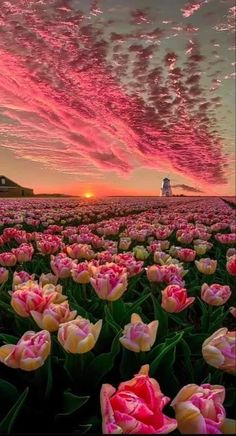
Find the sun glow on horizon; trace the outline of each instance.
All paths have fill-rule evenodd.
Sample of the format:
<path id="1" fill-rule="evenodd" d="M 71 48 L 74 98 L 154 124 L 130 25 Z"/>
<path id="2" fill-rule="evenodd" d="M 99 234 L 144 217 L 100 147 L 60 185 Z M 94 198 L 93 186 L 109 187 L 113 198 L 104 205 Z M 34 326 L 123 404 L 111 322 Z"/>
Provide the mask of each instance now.
<path id="1" fill-rule="evenodd" d="M 89 199 L 95 196 L 94 195 L 94 194 L 90 192 L 86 192 L 83 196 L 85 197 L 83 198 Z"/>

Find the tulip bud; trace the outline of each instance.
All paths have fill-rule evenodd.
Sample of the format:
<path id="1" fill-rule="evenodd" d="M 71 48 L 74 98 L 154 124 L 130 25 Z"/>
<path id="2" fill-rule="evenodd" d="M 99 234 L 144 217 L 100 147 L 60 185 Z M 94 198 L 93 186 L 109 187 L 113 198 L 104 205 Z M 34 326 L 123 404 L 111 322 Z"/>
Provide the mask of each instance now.
<path id="1" fill-rule="evenodd" d="M 4 252 L 0 253 L 0 265 L 6 267 L 10 267 L 15 266 L 15 265 L 17 261 L 16 256 L 11 252 Z"/>
<path id="2" fill-rule="evenodd" d="M 203 301 L 210 305 L 214 306 L 218 306 L 222 305 L 229 299 L 231 295 L 231 291 L 229 286 L 225 285 L 225 286 L 219 284 L 215 284 L 209 285 L 205 283 L 204 283 L 201 288 L 201 297 Z"/>
<path id="3" fill-rule="evenodd" d="M 226 264 L 226 268 L 229 274 L 232 275 L 236 275 L 236 255 L 232 255 L 234 256 L 229 257 Z"/>
<path id="4" fill-rule="evenodd" d="M 58 277 L 55 275 L 51 273 L 47 273 L 47 274 L 42 273 L 39 278 L 39 283 L 42 287 L 48 284 L 52 284 L 56 286 L 57 285 Z"/>
<path id="5" fill-rule="evenodd" d="M 30 311 L 31 315 L 39 327 L 48 331 L 53 332 L 58 330 L 60 324 L 70 321 L 76 317 L 77 311 L 70 311 L 68 301 L 64 301 L 63 303 L 59 304 L 50 303 L 41 313 L 34 310 Z"/>
<path id="6" fill-rule="evenodd" d="M 198 262 L 196 259 L 195 264 L 199 272 L 206 275 L 210 275 L 215 273 L 217 265 L 217 260 L 213 260 L 209 258 L 201 258 Z"/>
<path id="7" fill-rule="evenodd" d="M 149 365 L 143 365 L 138 373 L 130 380 L 121 383 L 116 390 L 111 384 L 103 384 L 101 390 L 100 395 L 102 419 L 102 428 L 103 434 L 166 434 L 171 432 L 177 428 L 177 421 L 163 414 L 163 409 L 170 399 L 161 392 L 158 382 L 155 379 L 148 377 Z"/>
<path id="8" fill-rule="evenodd" d="M 226 328 L 221 328 L 214 333 L 202 343 L 202 352 L 204 360 L 211 366 L 229 373 L 236 374 L 236 368 L 235 364 L 236 360 L 236 332 L 230 331 Z"/>
<path id="9" fill-rule="evenodd" d="M 149 351 L 153 345 L 156 339 L 156 337 L 159 321 L 152 321 L 151 323 L 147 324 L 144 323 L 139 315 L 134 312 L 131 317 L 131 323 L 127 324 L 124 328 L 123 335 L 120 339 L 122 345 L 129 350 L 136 352 L 145 351 Z"/>
<path id="10" fill-rule="evenodd" d="M 37 369 L 43 365 L 48 356 L 50 352 L 51 346 L 51 340 L 49 332 L 45 330 L 43 330 L 36 333 L 33 331 L 26 331 L 16 345 L 10 344 L 4 345 L 0 347 L 0 361 L 6 365 L 12 368 L 18 368 L 27 371 L 32 371 Z"/>
<path id="11" fill-rule="evenodd" d="M 12 284 L 13 288 L 27 282 L 28 281 L 34 281 L 35 274 L 30 275 L 28 272 L 24 271 L 18 271 L 20 272 L 15 271 L 13 275 L 13 280 Z"/>
<path id="12" fill-rule="evenodd" d="M 97 268 L 95 266 L 93 275 L 90 282 L 95 291 L 100 298 L 104 300 L 113 301 L 118 300 L 123 294 L 126 291 L 128 283 L 127 280 L 127 274 L 126 269 L 115 264 L 111 263 L 109 264 L 103 265 Z"/>
<path id="13" fill-rule="evenodd" d="M 165 309 L 167 312 L 172 313 L 176 313 L 180 312 L 185 309 L 191 304 L 194 302 L 195 298 L 193 297 L 187 297 L 187 293 L 186 289 L 178 285 L 173 284 L 168 286 L 162 291 L 162 300 L 161 307 Z"/>
<path id="14" fill-rule="evenodd" d="M 182 388 L 173 400 L 171 404 L 175 411 L 175 415 L 178 425 L 178 429 L 181 434 L 220 434 L 221 427 L 225 418 L 225 411 L 223 404 L 225 397 L 225 389 L 223 386 L 204 384 L 199 386 L 194 384 L 188 384 Z"/>
<path id="15" fill-rule="evenodd" d="M 1 285 L 7 281 L 8 279 L 9 273 L 7 269 L 3 267 L 0 267 L 0 285 Z"/>
<path id="16" fill-rule="evenodd" d="M 78 264 L 73 266 L 71 272 L 72 277 L 74 282 L 82 284 L 86 284 L 90 282 L 91 274 L 90 265 L 86 262 L 82 262 Z"/>
<path id="17" fill-rule="evenodd" d="M 86 353 L 94 347 L 96 343 L 102 327 L 102 319 L 93 324 L 88 320 L 79 316 L 73 320 L 60 325 L 58 332 L 58 340 L 65 350 L 66 351 L 75 354 L 81 354 Z"/>

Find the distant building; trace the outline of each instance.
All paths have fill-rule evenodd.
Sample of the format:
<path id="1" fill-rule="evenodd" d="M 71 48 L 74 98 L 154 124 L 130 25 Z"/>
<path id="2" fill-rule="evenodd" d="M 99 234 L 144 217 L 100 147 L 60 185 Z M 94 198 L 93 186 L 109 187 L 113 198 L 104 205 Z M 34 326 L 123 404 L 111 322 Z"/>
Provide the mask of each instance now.
<path id="1" fill-rule="evenodd" d="M 170 181 L 170 179 L 166 177 L 166 178 L 163 179 L 162 183 L 161 192 L 161 196 L 163 196 L 167 197 L 172 196 L 172 191 Z"/>
<path id="2" fill-rule="evenodd" d="M 29 197 L 34 195 L 33 190 L 33 189 L 23 187 L 6 177 L 2 175 L 0 175 L 0 197 Z"/>

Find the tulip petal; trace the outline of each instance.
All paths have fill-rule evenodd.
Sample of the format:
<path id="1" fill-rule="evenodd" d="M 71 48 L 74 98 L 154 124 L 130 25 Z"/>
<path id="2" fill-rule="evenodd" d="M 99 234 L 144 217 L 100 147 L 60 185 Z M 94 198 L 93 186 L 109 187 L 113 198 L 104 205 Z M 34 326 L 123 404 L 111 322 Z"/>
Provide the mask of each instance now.
<path id="1" fill-rule="evenodd" d="M 131 323 L 133 324 L 141 322 L 141 323 L 143 322 L 141 318 L 138 314 L 134 313 L 131 315 Z"/>
<path id="2" fill-rule="evenodd" d="M 100 399 L 102 415 L 103 418 L 102 423 L 102 428 L 103 434 L 122 434 L 123 432 L 121 427 L 117 425 L 115 419 L 114 415 L 113 410 L 110 403 L 110 399 L 115 392 L 115 387 L 114 389 L 112 385 L 107 384 L 103 384 L 101 390 L 100 395 Z"/>
<path id="3" fill-rule="evenodd" d="M 182 434 L 206 434 L 206 425 L 204 417 L 201 414 L 198 408 L 191 403 L 191 401 L 185 401 L 184 403 L 180 403 L 175 406 L 176 418 L 178 424 L 178 428 Z"/>
<path id="4" fill-rule="evenodd" d="M 222 425 L 221 424 L 221 428 L 220 428 L 223 434 L 236 434 L 236 420 L 225 418 Z"/>
<path id="5" fill-rule="evenodd" d="M 0 362 L 6 363 L 5 362 L 5 361 L 8 357 L 13 352 L 15 348 L 15 345 L 11 344 L 7 344 L 0 347 Z"/>

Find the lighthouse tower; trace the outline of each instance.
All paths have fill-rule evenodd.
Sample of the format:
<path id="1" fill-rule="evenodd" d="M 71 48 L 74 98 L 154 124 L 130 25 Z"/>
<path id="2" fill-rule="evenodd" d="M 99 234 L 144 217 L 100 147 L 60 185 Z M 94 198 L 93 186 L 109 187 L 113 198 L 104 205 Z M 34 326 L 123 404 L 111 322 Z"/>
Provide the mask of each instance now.
<path id="1" fill-rule="evenodd" d="M 167 197 L 172 196 L 172 191 L 171 187 L 170 180 L 169 178 L 165 177 L 162 182 L 161 192 L 161 196 L 163 196 Z"/>

